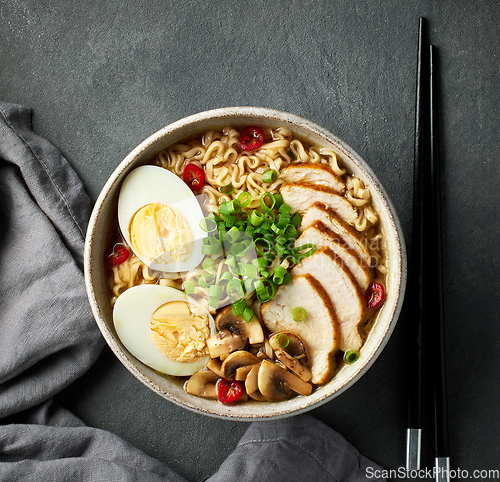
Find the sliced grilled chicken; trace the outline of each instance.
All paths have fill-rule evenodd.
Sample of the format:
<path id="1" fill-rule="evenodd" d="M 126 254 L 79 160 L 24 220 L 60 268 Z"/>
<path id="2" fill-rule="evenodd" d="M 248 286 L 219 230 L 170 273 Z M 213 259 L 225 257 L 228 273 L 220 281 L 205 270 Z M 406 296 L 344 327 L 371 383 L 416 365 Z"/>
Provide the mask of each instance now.
<path id="1" fill-rule="evenodd" d="M 285 203 L 291 207 L 293 211 L 297 211 L 303 213 L 315 202 L 321 202 L 328 206 L 342 218 L 346 222 L 350 224 L 354 224 L 357 218 L 356 210 L 348 200 L 334 191 L 333 189 L 323 186 L 311 184 L 304 182 L 298 182 L 294 183 L 285 183 L 279 189 Z"/>
<path id="2" fill-rule="evenodd" d="M 351 274 L 331 249 L 324 247 L 312 255 L 302 260 L 292 271 L 292 275 L 310 274 L 323 286 L 331 301 L 334 308 L 340 331 L 340 350 L 344 351 L 360 349 L 363 343 L 363 338 L 360 331 L 365 321 L 365 302 L 359 287 Z"/>
<path id="3" fill-rule="evenodd" d="M 369 286 L 371 279 L 371 275 L 369 269 L 362 264 L 356 254 L 349 248 L 345 244 L 337 242 L 338 236 L 323 223 L 320 221 L 316 220 L 302 232 L 295 242 L 295 248 L 309 243 L 314 244 L 317 248 L 326 247 L 330 248 L 340 259 L 346 267 L 352 274 L 359 286 L 364 291 Z"/>
<path id="4" fill-rule="evenodd" d="M 334 357 L 338 350 L 340 336 L 337 321 L 334 314 L 334 310 L 329 297 L 320 283 L 310 274 L 294 276 L 292 281 L 287 285 L 280 287 L 272 300 L 262 305 L 261 310 L 262 319 L 268 330 L 272 333 L 280 331 L 290 332 L 299 336 L 303 340 L 307 347 L 312 375 L 311 381 L 315 384 L 325 383 L 332 375 L 334 367 Z M 306 310 L 306 316 L 304 320 L 299 322 L 293 320 L 292 309 L 299 306 Z"/>
<path id="5" fill-rule="evenodd" d="M 321 185 L 332 188 L 337 192 L 341 194 L 345 192 L 345 184 L 334 172 L 329 165 L 317 163 L 298 163 L 287 166 L 280 171 L 280 177 L 288 183 L 301 182 L 308 182 Z"/>
<path id="6" fill-rule="evenodd" d="M 340 237 L 339 242 L 343 242 L 357 254 L 365 266 L 370 266 L 371 259 L 369 251 L 359 237 L 356 231 L 344 222 L 328 207 L 321 203 L 315 202 L 311 206 L 305 213 L 299 227 L 299 232 L 301 232 L 313 223 L 314 221 L 319 220 L 336 234 Z"/>

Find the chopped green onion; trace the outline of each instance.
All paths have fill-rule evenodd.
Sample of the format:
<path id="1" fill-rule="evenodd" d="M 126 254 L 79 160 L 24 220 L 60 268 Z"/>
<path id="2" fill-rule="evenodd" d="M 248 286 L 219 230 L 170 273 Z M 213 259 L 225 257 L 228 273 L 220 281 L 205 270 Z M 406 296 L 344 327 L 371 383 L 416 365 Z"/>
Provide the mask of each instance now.
<path id="1" fill-rule="evenodd" d="M 276 243 L 274 247 L 276 254 L 282 258 L 288 255 L 289 254 L 289 250 L 286 247 L 279 243 Z"/>
<path id="2" fill-rule="evenodd" d="M 232 302 L 234 302 L 243 298 L 244 296 L 244 291 L 243 286 L 241 280 L 237 278 L 233 278 L 228 284 L 226 288 L 226 291 L 229 298 Z"/>
<path id="3" fill-rule="evenodd" d="M 257 238 L 254 242 L 255 249 L 257 253 L 261 255 L 265 255 L 271 251 L 272 247 L 272 243 L 268 240 L 265 238 Z"/>
<path id="4" fill-rule="evenodd" d="M 250 215 L 250 223 L 254 226 L 260 226 L 264 220 L 264 214 L 261 212 L 257 210 L 253 210 L 251 214 Z"/>
<path id="5" fill-rule="evenodd" d="M 248 250 L 252 245 L 252 241 L 249 239 L 244 239 L 243 241 L 232 244 L 229 249 L 229 253 L 232 255 L 237 256 L 244 256 L 242 255 L 248 251 Z"/>
<path id="6" fill-rule="evenodd" d="M 272 169 L 264 172 L 262 176 L 262 182 L 267 183 L 274 183 L 277 179 L 277 171 Z"/>
<path id="7" fill-rule="evenodd" d="M 202 265 L 203 269 L 207 270 L 211 270 L 214 268 L 215 262 L 213 258 L 206 257 L 203 262 Z"/>
<path id="8" fill-rule="evenodd" d="M 208 303 L 210 308 L 217 309 L 220 301 L 220 297 L 209 297 L 209 301 Z"/>
<path id="9" fill-rule="evenodd" d="M 276 201 L 274 197 L 271 193 L 267 192 L 264 192 L 260 197 L 260 205 L 263 210 L 267 212 L 271 211 L 274 208 Z M 268 199 L 270 204 L 271 205 L 268 205 L 266 199 Z"/>
<path id="10" fill-rule="evenodd" d="M 286 226 L 285 230 L 285 234 L 290 238 L 297 238 L 299 233 L 298 232 L 296 228 L 296 227 L 291 224 L 290 224 Z"/>
<path id="11" fill-rule="evenodd" d="M 347 364 L 352 364 L 356 362 L 360 357 L 360 356 L 359 352 L 352 350 L 348 350 L 344 355 L 344 359 Z"/>
<path id="12" fill-rule="evenodd" d="M 214 297 L 221 297 L 223 292 L 223 288 L 221 286 L 212 284 L 209 289 L 209 296 Z"/>
<path id="13" fill-rule="evenodd" d="M 229 214 L 225 215 L 222 215 L 222 217 L 225 223 L 225 226 L 230 228 L 230 227 L 234 226 L 236 219 L 237 218 L 233 215 Z"/>
<path id="14" fill-rule="evenodd" d="M 283 245 L 285 245 L 289 239 L 288 236 L 284 235 L 285 234 L 281 234 L 276 237 L 276 243 Z"/>
<path id="15" fill-rule="evenodd" d="M 293 160 L 296 160 L 297 158 L 295 154 L 292 149 L 290 149 L 287 151 L 287 155 Z"/>
<path id="16" fill-rule="evenodd" d="M 249 206 L 251 202 L 252 198 L 250 193 L 246 191 L 241 191 L 237 197 L 237 200 L 240 205 L 241 208 L 245 208 Z"/>
<path id="17" fill-rule="evenodd" d="M 220 245 L 217 245 L 205 244 L 201 246 L 201 250 L 202 254 L 207 255 L 214 255 L 219 254 L 220 250 Z"/>
<path id="18" fill-rule="evenodd" d="M 287 204 L 283 203 L 279 208 L 279 212 L 285 214 L 289 214 L 291 211 L 291 207 Z"/>
<path id="19" fill-rule="evenodd" d="M 247 323 L 253 318 L 254 314 L 253 310 L 249 307 L 247 306 L 244 310 L 242 316 L 243 318 Z"/>
<path id="20" fill-rule="evenodd" d="M 258 276 L 258 270 L 256 266 L 252 264 L 243 263 L 239 263 L 238 266 L 238 274 L 242 276 L 245 276 L 249 278 L 257 278 Z"/>
<path id="21" fill-rule="evenodd" d="M 287 335 L 282 333 L 283 334 L 279 334 L 276 338 L 277 345 L 281 348 L 286 348 L 289 344 L 290 341 L 288 336 Z"/>
<path id="22" fill-rule="evenodd" d="M 290 224 L 291 221 L 290 216 L 289 214 L 283 213 L 279 213 L 278 216 L 278 221 L 277 219 L 276 225 L 280 228 L 286 228 L 286 226 Z"/>
<path id="23" fill-rule="evenodd" d="M 283 198 L 281 194 L 278 193 L 273 195 L 275 200 L 275 204 L 274 208 L 277 209 L 281 208 L 280 207 L 283 203 Z"/>
<path id="24" fill-rule="evenodd" d="M 232 312 L 234 316 L 238 316 L 242 315 L 244 311 L 247 307 L 246 300 L 242 298 L 238 301 L 232 304 Z"/>
<path id="25" fill-rule="evenodd" d="M 230 200 L 232 201 L 228 201 L 222 202 L 219 208 L 219 214 L 223 216 L 231 215 L 237 213 L 241 210 L 241 208 L 238 202 L 234 200 Z"/>
<path id="26" fill-rule="evenodd" d="M 292 215 L 290 222 L 294 227 L 298 227 L 300 224 L 302 220 L 302 215 L 301 217 L 300 213 L 297 212 Z"/>
<path id="27" fill-rule="evenodd" d="M 193 280 L 188 280 L 184 282 L 184 290 L 186 294 L 194 294 L 194 291 L 195 285 Z"/>
<path id="28" fill-rule="evenodd" d="M 233 274 L 227 271 L 223 273 L 219 279 L 219 284 L 223 285 L 227 284 L 230 280 L 234 278 Z"/>
<path id="29" fill-rule="evenodd" d="M 293 277 L 290 273 L 287 272 L 284 276 L 282 284 L 285 285 L 289 284 L 292 281 Z"/>
<path id="30" fill-rule="evenodd" d="M 298 247 L 293 250 L 293 254 L 296 255 L 302 259 L 306 257 L 311 256 L 315 252 L 317 251 L 317 247 L 313 244 L 308 243 Z M 307 251 L 305 252 L 301 252 L 305 250 L 307 249 Z"/>
<path id="31" fill-rule="evenodd" d="M 230 254 L 226 257 L 225 264 L 233 268 L 235 268 L 237 263 L 236 257 L 233 255 Z"/>
<path id="32" fill-rule="evenodd" d="M 237 227 L 234 226 L 229 229 L 225 235 L 225 240 L 227 240 L 232 243 L 236 242 L 239 237 L 241 236 L 241 232 L 240 231 Z"/>
<path id="33" fill-rule="evenodd" d="M 299 322 L 303 321 L 305 319 L 306 315 L 306 311 L 304 308 L 300 307 L 296 307 L 292 309 L 292 314 L 294 321 Z"/>
<path id="34" fill-rule="evenodd" d="M 275 222 L 276 218 L 275 214 L 271 211 L 266 211 L 264 215 L 266 221 L 264 222 L 268 221 L 269 223 L 269 229 L 271 225 L 271 223 Z"/>
<path id="35" fill-rule="evenodd" d="M 257 279 L 248 277 L 243 280 L 244 288 L 247 293 L 250 293 L 254 291 L 255 289 L 254 284 L 259 280 Z"/>
<path id="36" fill-rule="evenodd" d="M 228 185 L 221 187 L 221 192 L 224 194 L 228 195 L 233 193 L 234 191 L 234 187 L 232 184 L 228 184 Z"/>
<path id="37" fill-rule="evenodd" d="M 268 280 L 262 280 L 260 279 L 255 282 L 255 287 L 258 300 L 263 303 L 271 300 L 274 296 L 276 292 L 276 286 L 272 281 Z"/>
<path id="38" fill-rule="evenodd" d="M 198 282 L 200 287 L 202 288 L 211 287 L 215 281 L 215 277 L 216 276 L 211 273 L 207 272 L 201 275 Z"/>
<path id="39" fill-rule="evenodd" d="M 200 227 L 204 232 L 211 233 L 217 230 L 217 224 L 215 220 L 207 216 L 200 221 L 199 225 Z"/>
<path id="40" fill-rule="evenodd" d="M 287 270 L 281 266 L 277 266 L 279 267 L 276 267 L 273 273 L 273 282 L 277 284 L 278 285 L 282 284 L 285 276 L 287 274 Z"/>

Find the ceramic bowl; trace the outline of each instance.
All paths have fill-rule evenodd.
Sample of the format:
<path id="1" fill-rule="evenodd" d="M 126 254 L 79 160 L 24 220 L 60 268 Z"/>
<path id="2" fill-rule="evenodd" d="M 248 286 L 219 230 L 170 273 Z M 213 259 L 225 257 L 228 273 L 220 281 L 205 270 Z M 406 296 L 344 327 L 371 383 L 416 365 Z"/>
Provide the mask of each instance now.
<path id="1" fill-rule="evenodd" d="M 393 206 L 380 182 L 366 162 L 342 140 L 318 125 L 301 117 L 280 111 L 250 107 L 233 107 L 213 110 L 192 115 L 173 123 L 153 134 L 130 152 L 111 175 L 100 193 L 91 216 L 86 239 L 85 254 L 85 277 L 89 300 L 98 326 L 110 348 L 127 369 L 144 384 L 160 396 L 178 405 L 201 414 L 233 420 L 269 420 L 298 414 L 312 409 L 333 399 L 349 388 L 366 373 L 382 351 L 393 331 L 402 306 L 406 279 L 406 257 L 402 230 Z M 344 166 L 363 180 L 370 187 L 374 206 L 378 213 L 386 242 L 388 272 L 387 276 L 386 299 L 361 351 L 360 359 L 354 364 L 344 366 L 331 381 L 315 390 L 309 397 L 298 396 L 283 402 L 252 402 L 241 404 L 225 405 L 216 401 L 193 396 L 185 392 L 178 380 L 160 374 L 134 358 L 121 343 L 114 329 L 108 289 L 106 271 L 103 267 L 107 245 L 106 234 L 115 214 L 119 190 L 123 180 L 132 169 L 149 161 L 160 151 L 182 139 L 207 131 L 227 126 L 242 127 L 250 124 L 273 127 L 282 126 L 290 128 L 297 136 L 315 144 L 330 147 L 336 150 Z"/>

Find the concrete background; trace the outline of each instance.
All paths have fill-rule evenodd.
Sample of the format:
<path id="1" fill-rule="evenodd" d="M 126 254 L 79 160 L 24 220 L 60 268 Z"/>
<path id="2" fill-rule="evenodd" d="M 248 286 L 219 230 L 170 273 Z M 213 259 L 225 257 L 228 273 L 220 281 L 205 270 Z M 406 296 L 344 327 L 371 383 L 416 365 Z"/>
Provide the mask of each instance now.
<path id="1" fill-rule="evenodd" d="M 337 134 L 365 158 L 382 182 L 398 210 L 410 252 L 414 109 L 418 20 L 422 14 L 428 21 L 431 41 L 439 50 L 442 91 L 443 214 L 450 439 L 452 469 L 500 469 L 499 365 L 500 351 L 498 224 L 499 189 L 498 52 L 500 3 L 493 1 L 369 1 L 256 0 L 252 2 L 223 1 L 126 1 L 82 0 L 77 3 L 54 0 L 3 0 L 0 4 L 0 99 L 32 107 L 35 131 L 55 144 L 78 172 L 94 201 L 110 173 L 134 146 L 165 125 L 193 113 L 223 106 L 248 105 L 274 108 L 304 116 Z M 93 368 L 58 398 L 89 425 L 111 430 L 195 482 L 212 474 L 234 447 L 248 424 L 222 421 L 190 413 L 158 397 L 133 378 L 106 348 Z M 364 454 L 391 470 L 404 466 L 407 404 L 406 389 L 408 372 L 404 362 L 408 343 L 408 315 L 404 311 L 392 338 L 375 365 L 350 391 L 310 413 L 342 434 Z M 425 436 L 424 464 L 431 465 L 432 438 Z"/>

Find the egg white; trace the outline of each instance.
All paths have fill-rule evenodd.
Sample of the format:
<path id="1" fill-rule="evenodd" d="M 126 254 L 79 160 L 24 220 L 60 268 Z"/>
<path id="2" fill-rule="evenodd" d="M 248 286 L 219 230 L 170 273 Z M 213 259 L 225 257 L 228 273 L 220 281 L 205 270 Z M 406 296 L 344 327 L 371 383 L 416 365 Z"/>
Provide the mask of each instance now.
<path id="1" fill-rule="evenodd" d="M 202 306 L 184 293 L 174 288 L 160 285 L 140 285 L 128 289 L 118 297 L 113 310 L 113 320 L 116 331 L 120 340 L 130 353 L 144 364 L 162 373 L 177 376 L 189 376 L 204 367 L 209 358 L 208 354 L 193 362 L 178 362 L 167 357 L 158 349 L 153 340 L 150 331 L 150 318 L 157 308 L 168 302 L 175 301 L 184 301 L 198 306 Z M 210 328 L 210 334 L 215 334 L 215 325 L 212 316 L 206 311 L 209 318 Z"/>
<path id="2" fill-rule="evenodd" d="M 204 256 L 201 252 L 202 240 L 208 235 L 200 227 L 200 222 L 204 217 L 201 207 L 192 191 L 178 176 L 166 169 L 157 166 L 145 165 L 135 169 L 127 175 L 121 187 L 118 202 L 118 220 L 121 232 L 125 240 L 139 258 L 152 269 L 167 272 L 182 272 L 191 270 L 200 264 Z M 133 217 L 139 209 L 148 204 L 160 202 L 177 210 L 183 215 L 191 230 L 193 237 L 193 244 L 190 257 L 186 261 L 173 263 L 162 263 L 154 262 L 142 256 L 135 250 L 130 241 L 129 225 Z"/>

